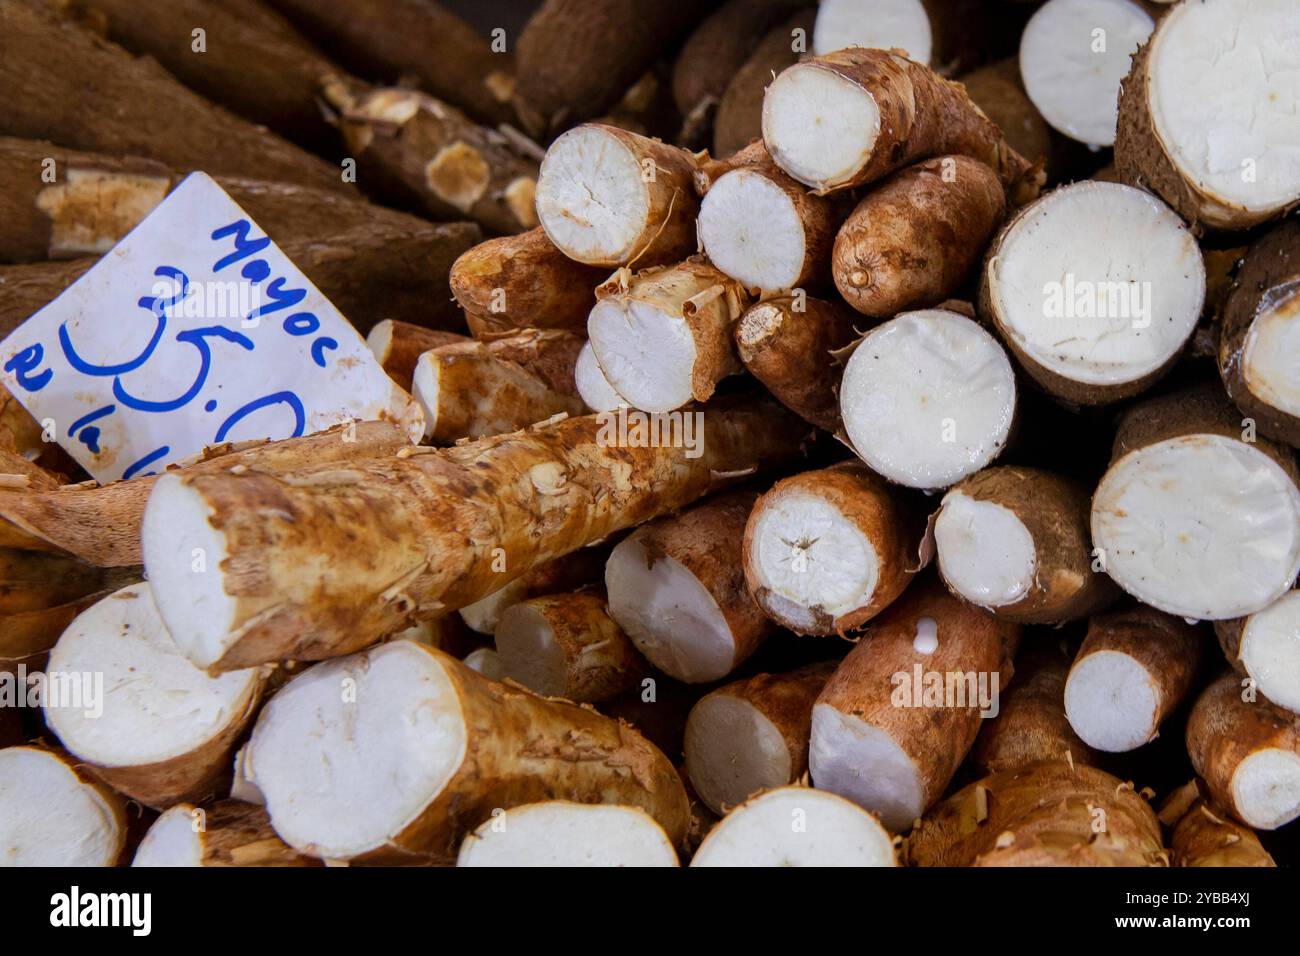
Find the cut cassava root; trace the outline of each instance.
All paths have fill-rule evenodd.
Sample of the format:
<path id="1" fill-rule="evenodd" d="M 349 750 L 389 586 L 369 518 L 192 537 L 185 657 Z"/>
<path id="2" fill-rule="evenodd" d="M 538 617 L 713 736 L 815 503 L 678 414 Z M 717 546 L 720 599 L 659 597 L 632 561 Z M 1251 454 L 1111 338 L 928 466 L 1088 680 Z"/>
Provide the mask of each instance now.
<path id="1" fill-rule="evenodd" d="M 838 394 L 843 427 L 857 454 L 877 473 L 894 482 L 918 489 L 943 489 L 988 465 L 1008 443 L 1015 415 L 1017 392 L 1014 369 L 999 343 L 971 318 L 945 308 L 907 312 L 870 330 L 856 346 L 845 367 Z"/>
<path id="2" fill-rule="evenodd" d="M 1161 822 L 1172 828 L 1169 840 L 1172 865 L 1178 867 L 1275 867 L 1276 863 L 1252 830 L 1234 822 L 1207 798 L 1199 781 L 1193 780 L 1170 796 L 1160 811 Z"/>
<path id="3" fill-rule="evenodd" d="M 1094 494 L 1091 516 L 1092 540 L 1110 578 L 1143 603 L 1184 618 L 1218 620 L 1240 617 L 1263 609 L 1290 588 L 1300 570 L 1300 493 L 1292 450 L 1255 436 L 1217 388 L 1198 387 L 1145 401 L 1129 409 L 1119 422 L 1112 461 Z"/>
<path id="4" fill-rule="evenodd" d="M 762 674 L 726 685 L 700 699 L 692 709 L 687 720 L 684 743 L 685 766 L 694 791 L 711 811 L 722 815 L 759 792 L 799 782 L 805 776 L 813 704 L 834 669 L 834 662 L 823 662 L 783 674 Z"/>
<path id="5" fill-rule="evenodd" d="M 1213 799 L 1241 822 L 1256 829 L 1272 830 L 1300 817 L 1300 724 L 1296 715 L 1277 710 L 1255 699 L 1246 682 L 1231 673 L 1221 676 L 1203 692 L 1192 709 L 1186 729 L 1187 750 L 1196 771 L 1205 782 Z"/>
<path id="6" fill-rule="evenodd" d="M 76 680 L 90 680 L 92 675 L 103 675 L 102 698 L 92 705 L 87 699 L 46 701 L 44 719 L 68 750 L 91 767 L 92 772 L 115 789 L 153 807 L 165 807 L 182 800 L 197 800 L 213 795 L 227 770 L 237 741 L 255 714 L 265 682 L 259 670 L 238 671 L 211 678 L 181 656 L 159 617 L 148 584 L 138 584 L 112 594 L 83 612 L 71 623 L 51 652 L 49 670 Z"/>
<path id="7" fill-rule="evenodd" d="M 0 865 L 15 866 L 107 867 L 117 865 L 125 844 L 127 824 L 124 802 L 115 792 L 83 773 L 74 759 L 43 747 L 23 747 L 0 748 L 0 848 Z"/>
<path id="8" fill-rule="evenodd" d="M 1288 0 L 1213 0 L 1175 5 L 1160 20 L 1147 43 L 1139 51 L 1121 88 L 1115 160 L 1123 180 L 1152 190 L 1189 222 L 1219 229 L 1244 229 L 1277 217 L 1300 201 L 1300 160 L 1290 146 L 1300 138 L 1300 115 L 1289 108 L 1294 96 L 1277 89 L 1277 76 L 1288 75 L 1300 62 L 1300 48 L 1293 33 L 1277 29 L 1295 15 Z"/>
<path id="9" fill-rule="evenodd" d="M 852 462 L 783 479 L 757 501 L 745 527 L 744 570 L 749 589 L 766 614 L 785 627 L 800 634 L 838 635 L 860 627 L 894 601 L 928 559 L 923 547 L 925 524 L 914 504 L 860 463 Z"/>
<path id="10" fill-rule="evenodd" d="M 614 548 L 607 563 L 605 578 L 610 613 L 641 652 L 658 670 L 686 683 L 702 683 L 723 678 L 744 662 L 775 629 L 748 591 L 741 565 L 742 543 L 746 522 L 757 493 L 743 490 L 712 499 L 677 516 L 643 526 Z"/>
<path id="11" fill-rule="evenodd" d="M 836 287 L 849 305 L 866 315 L 885 319 L 905 310 L 937 305 L 951 297 L 977 262 L 1006 213 L 1005 192 L 990 166 L 969 157 L 957 155 L 927 159 L 895 174 L 873 188 L 848 217 L 835 237 L 832 267 Z"/>
<path id="12" fill-rule="evenodd" d="M 1095 404 L 1132 396 L 1148 387 L 1171 367 L 1200 317 L 1205 293 L 1205 268 L 1193 235 L 1172 211 L 1146 192 L 1115 183 L 1084 182 L 1058 188 L 1016 214 L 990 247 L 983 270 L 979 312 L 989 320 L 1032 377 L 1046 390 L 1072 403 Z"/>
<path id="13" fill-rule="evenodd" d="M 261 714 L 248 753 L 248 775 L 265 795 L 273 826 L 289 846 L 322 858 L 385 862 L 454 862 L 463 837 L 491 817 L 492 809 L 551 799 L 625 804 L 642 808 L 659 823 L 675 846 L 685 837 L 689 814 L 686 794 L 674 768 L 661 753 L 627 726 L 578 706 L 549 700 L 488 680 L 437 650 L 398 640 L 356 656 L 311 667 L 275 695 Z"/>
<path id="14" fill-rule="evenodd" d="M 1204 637 L 1197 629 L 1180 620 L 1148 608 L 1140 607 L 1092 617 L 1086 636 L 1071 667 L 1064 691 L 1064 708 L 1073 730 L 1090 746 L 1103 752 L 1126 752 L 1154 740 L 1162 724 L 1191 691 L 1204 655 Z"/>
<path id="15" fill-rule="evenodd" d="M 1112 600 L 1119 593 L 1106 574 L 1094 569 L 1088 522 L 1090 500 L 1087 489 L 1071 479 L 1044 470 L 1014 466 L 993 466 L 961 481 L 945 495 L 932 525 L 939 570 L 946 584 L 958 595 L 1005 618 L 1026 623 L 1057 624 L 1087 616 Z"/>
<path id="16" fill-rule="evenodd" d="M 642 809 L 633 806 L 597 805 L 557 800 L 516 806 L 497 813 L 465 838 L 456 861 L 459 867 L 678 867 L 677 853 L 662 827 Z"/>
<path id="17" fill-rule="evenodd" d="M 458 615 L 471 630 L 481 634 L 493 635 L 503 612 L 515 604 L 531 598 L 577 590 L 600 581 L 603 577 L 608 548 L 595 544 L 557 558 L 539 563 L 524 574 L 511 580 L 481 599 L 460 609 Z"/>
<path id="18" fill-rule="evenodd" d="M 176 803 L 160 815 L 143 838 L 132 859 L 131 867 L 301 867 L 322 865 L 319 859 L 294 851 L 275 834 L 266 811 L 262 806 L 225 799 L 202 809 L 189 803 Z"/>
<path id="19" fill-rule="evenodd" d="M 768 791 L 731 810 L 707 835 L 692 860 L 692 867 L 864 867 L 891 867 L 897 865 L 893 837 L 874 817 L 845 799 L 818 789 L 791 786 Z"/>
<path id="20" fill-rule="evenodd" d="M 1242 618 L 1215 622 L 1215 630 L 1228 662 L 1238 671 L 1254 681 L 1256 690 L 1272 704 L 1300 715 L 1300 591 L 1291 590 L 1263 609 Z"/>
<path id="21" fill-rule="evenodd" d="M 798 60 L 805 49 L 815 21 L 815 8 L 805 6 L 766 34 L 743 65 L 732 76 L 718 105 L 713 132 L 713 154 L 724 159 L 740 151 L 762 134 L 762 113 L 765 90 L 773 77 Z"/>
<path id="22" fill-rule="evenodd" d="M 814 785 L 845 797 L 874 812 L 891 831 L 904 830 L 942 794 L 977 736 L 982 716 L 997 714 L 999 688 L 1011 677 L 1011 663 L 1019 638 L 1019 629 L 949 595 L 935 580 L 915 584 L 870 626 L 821 691 L 813 710 L 809 763 Z"/>
<path id="23" fill-rule="evenodd" d="M 406 322 L 386 319 L 376 323 L 367 336 L 367 344 L 381 366 L 397 384 L 407 391 L 411 390 L 414 371 L 418 360 L 423 353 L 444 346 L 468 341 L 467 337 L 458 333 L 429 329 Z"/>
<path id="24" fill-rule="evenodd" d="M 600 540 L 624 528 L 677 509 L 755 469 L 794 457 L 804 428 L 773 404 L 721 404 L 704 410 L 694 447 L 625 443 L 594 415 L 447 449 L 384 460 L 305 469 L 282 477 L 263 473 L 162 475 L 149 500 L 142 530 L 146 565 L 167 626 L 188 657 L 205 667 L 226 671 L 268 661 L 321 659 L 351 652 L 424 619 L 474 603 L 541 563 Z M 208 556 L 207 573 L 192 573 L 189 556 L 197 546 Z"/>

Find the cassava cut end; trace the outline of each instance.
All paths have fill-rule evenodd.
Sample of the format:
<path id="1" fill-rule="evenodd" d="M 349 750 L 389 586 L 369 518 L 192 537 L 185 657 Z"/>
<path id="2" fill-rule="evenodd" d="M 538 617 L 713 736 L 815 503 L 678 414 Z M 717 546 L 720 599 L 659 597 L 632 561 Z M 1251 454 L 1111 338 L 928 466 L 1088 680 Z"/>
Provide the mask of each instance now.
<path id="1" fill-rule="evenodd" d="M 1300 43 L 1289 26 L 1296 15 L 1291 0 L 1212 0 L 1174 5 L 1161 19 L 1147 44 L 1138 52 L 1121 89 L 1115 159 L 1124 180 L 1153 190 L 1190 222 L 1223 229 L 1244 229 L 1281 215 L 1300 200 L 1300 157 L 1293 148 L 1300 139 L 1300 113 L 1293 109 L 1295 96 L 1284 80 L 1300 67 Z"/>
<path id="2" fill-rule="evenodd" d="M 1300 378 L 1295 371 L 1300 354 L 1300 222 L 1288 220 L 1254 245 L 1246 256 L 1223 307 L 1218 355 L 1219 369 L 1228 393 L 1244 414 L 1256 420 L 1262 434 L 1300 447 Z"/>
<path id="3" fill-rule="evenodd" d="M 394 457 L 305 468 L 281 475 L 251 470 L 235 474 L 170 473 L 160 477 L 147 504 L 141 532 L 146 567 L 164 620 L 181 650 L 200 666 L 222 671 L 278 660 L 315 660 L 351 653 L 418 622 L 472 604 L 542 564 L 660 515 L 675 511 L 747 474 L 797 457 L 805 426 L 774 403 L 718 402 L 689 417 L 693 431 L 650 442 L 590 415 L 442 450 L 412 451 Z M 205 571 L 194 569 L 195 553 L 205 555 Z"/>
<path id="4" fill-rule="evenodd" d="M 49 670 L 66 676 L 103 675 L 103 698 L 93 706 L 89 700 L 47 700 L 44 710 L 46 722 L 66 748 L 115 789 L 152 807 L 165 807 L 180 800 L 196 800 L 211 796 L 228 770 L 235 745 L 255 713 L 265 683 L 259 670 L 242 670 L 211 678 L 181 655 L 161 621 L 148 585 L 139 583 L 108 596 L 78 616 L 60 638 L 50 655 Z"/>
<path id="5" fill-rule="evenodd" d="M 780 401 L 811 424 L 833 433 L 841 429 L 838 394 L 842 367 L 833 354 L 850 345 L 858 336 L 854 326 L 855 314 L 838 302 L 797 295 L 767 299 L 749 308 L 734 328 L 736 348 L 744 367 Z"/>
<path id="6" fill-rule="evenodd" d="M 1187 752 L 1197 773 L 1203 778 L 1213 799 L 1244 824 L 1257 829 L 1273 830 L 1300 817 L 1300 720 L 1292 713 L 1276 710 L 1256 699 L 1246 680 L 1228 672 L 1204 690 L 1191 711 L 1186 730 Z"/>
<path id="7" fill-rule="evenodd" d="M 609 615 L 604 595 L 594 590 L 535 598 L 515 604 L 503 611 L 495 631 L 495 645 L 503 663 L 505 675 L 539 694 L 579 702 L 598 702 L 635 687 L 649 671 L 644 658 Z"/>
<path id="8" fill-rule="evenodd" d="M 872 815 L 836 795 L 816 789 L 791 786 L 769 791 L 736 807 L 710 831 L 692 859 L 692 867 L 891 867 L 897 865 L 893 838 Z"/>
<path id="9" fill-rule="evenodd" d="M 1019 62 L 1026 92 L 1044 118 L 1062 134 L 1094 147 L 1109 147 L 1115 142 L 1117 100 L 1121 81 L 1128 72 L 1132 55 L 1151 33 L 1155 22 L 1139 4 L 1128 0 L 1050 0 L 1036 11 L 1021 35 Z"/>
<path id="10" fill-rule="evenodd" d="M 1001 694 L 999 716 L 984 722 L 972 751 L 971 762 L 981 773 L 992 774 L 1023 767 L 1042 760 L 1058 760 L 1095 766 L 1096 754 L 1079 737 L 1070 725 L 1063 706 L 1065 684 L 1072 659 L 1063 642 L 1043 638 L 1024 645 L 1014 660 L 1014 679 L 1010 687 Z"/>
<path id="11" fill-rule="evenodd" d="M 673 262 L 694 252 L 696 245 L 694 222 L 699 209 L 693 186 L 694 158 L 687 150 L 610 126 L 587 124 L 564 133 L 551 144 L 543 160 L 537 187 L 537 213 L 549 239 L 567 256 L 582 263 L 607 266 L 635 265 L 642 268 Z"/>
<path id="12" fill-rule="evenodd" d="M 555 800 L 494 811 L 491 819 L 465 838 L 455 865 L 462 867 L 678 867 L 677 855 L 662 826 L 640 808 L 633 806 L 595 805 Z"/>
<path id="13" fill-rule="evenodd" d="M 1300 492 L 1292 450 L 1253 436 L 1216 386 L 1183 391 L 1135 405 L 1120 421 L 1112 462 L 1094 494 L 1091 517 L 1092 538 L 1108 574 L 1123 588 L 1143 603 L 1183 618 L 1219 620 L 1240 617 L 1262 610 L 1290 588 L 1300 570 Z"/>
<path id="14" fill-rule="evenodd" d="M 806 773 L 812 706 L 836 665 L 826 661 L 785 674 L 763 674 L 727 685 L 703 697 L 691 710 L 686 726 L 684 746 L 685 766 L 693 788 L 708 808 L 721 816 L 758 792 L 798 782 Z"/>
<path id="15" fill-rule="evenodd" d="M 784 479 L 760 498 L 750 514 L 745 533 L 745 575 L 750 590 L 767 615 L 796 634 L 839 635 L 862 625 L 890 604 L 925 563 L 922 553 L 924 523 L 911 503 L 863 465 L 853 462 Z"/>
<path id="16" fill-rule="evenodd" d="M 275 831 L 292 847 L 322 858 L 384 862 L 453 862 L 465 835 L 490 818 L 495 808 L 549 799 L 626 804 L 644 809 L 662 826 L 675 846 L 683 839 L 689 822 L 688 799 L 674 768 L 664 756 L 631 728 L 579 706 L 548 700 L 486 679 L 438 650 L 398 640 L 359 655 L 312 667 L 276 694 L 261 714 L 248 753 L 248 775 L 264 794 Z"/>
<path id="17" fill-rule="evenodd" d="M 608 275 L 607 269 L 585 265 L 569 258 L 554 245 L 540 226 L 529 231 L 485 241 L 464 252 L 452 265 L 449 278 L 452 293 L 464 310 L 469 329 L 477 338 L 524 328 L 564 329 L 576 332 L 584 330 L 589 312 L 595 303 L 595 289 Z"/>
<path id="18" fill-rule="evenodd" d="M 610 385 L 633 407 L 649 413 L 669 412 L 690 402 L 708 400 L 719 381 L 741 369 L 732 343 L 733 328 L 748 299 L 742 286 L 698 256 L 671 267 L 646 270 L 635 275 L 623 268 L 596 291 L 599 300 L 589 316 L 588 333 L 598 363 Z"/>
<path id="19" fill-rule="evenodd" d="M 603 578 L 608 549 L 594 544 L 553 560 L 542 562 L 520 577 L 515 578 L 482 599 L 460 609 L 458 615 L 471 630 L 483 635 L 493 635 L 502 613 L 515 604 L 530 598 L 576 590 L 599 581 Z"/>
<path id="20" fill-rule="evenodd" d="M 83 776 L 72 759 L 41 747 L 13 747 L 0 750 L 0 847 L 4 848 L 0 860 L 4 866 L 108 867 L 116 865 L 125 845 L 126 825 L 125 807 L 121 798 L 106 787 Z"/>
<path id="21" fill-rule="evenodd" d="M 823 690 L 813 710 L 809 765 L 815 786 L 842 795 L 879 814 L 883 823 L 893 831 L 905 830 L 943 792 L 974 741 L 983 716 L 996 716 L 1000 689 L 1011 674 L 1011 659 L 1019 638 L 1019 626 L 998 619 L 948 594 L 936 580 L 917 584 L 868 627 L 864 637 L 842 662 Z"/>
<path id="22" fill-rule="evenodd" d="M 1195 238 L 1176 215 L 1150 194 L 1123 185 L 1088 181 L 1058 188 L 1015 216 L 990 248 L 983 272 L 979 307 L 1035 380 L 1047 390 L 1072 403 L 1097 404 L 1135 395 L 1147 388 L 1173 364 L 1200 317 L 1205 293 L 1205 268 Z"/>
<path id="23" fill-rule="evenodd" d="M 1014 866 L 1139 867 L 1167 865 L 1159 822 L 1145 800 L 1131 786 L 1111 775 L 1092 768 L 1063 761 L 1046 761 L 996 774 L 968 786 L 936 806 L 908 836 L 909 863 L 921 866 Z M 1098 819 L 1106 821 L 1099 831 Z"/>
<path id="24" fill-rule="evenodd" d="M 1141 607 L 1094 617 L 1089 623 L 1088 633 L 1071 668 L 1064 692 L 1065 709 L 1072 727 L 1087 744 L 1103 752 L 1127 752 L 1154 740 L 1163 721 L 1176 709 L 1191 690 L 1204 654 L 1204 637 L 1194 626 L 1149 608 Z"/>
<path id="25" fill-rule="evenodd" d="M 466 342 L 468 337 L 456 333 L 427 329 L 410 323 L 385 319 L 376 324 L 367 335 L 367 345 L 381 366 L 397 384 L 409 392 L 412 386 L 412 379 L 418 359 L 423 353 L 442 346 Z M 426 412 L 426 428 L 429 422 Z"/>
<path id="26" fill-rule="evenodd" d="M 888 51 L 853 48 L 830 53 L 793 65 L 780 74 L 767 90 L 763 107 L 763 140 L 776 163 L 794 178 L 823 193 L 865 185 L 921 159 L 948 154 L 966 154 L 991 166 L 1016 203 L 1035 197 L 1041 184 L 1043 172 L 1011 149 L 996 126 L 971 101 L 960 84 L 945 80 L 925 66 Z"/>
<path id="27" fill-rule="evenodd" d="M 777 167 L 759 141 L 735 157 L 735 167 L 711 180 L 704 196 L 697 225 L 701 247 L 712 263 L 751 292 L 769 294 L 827 283 L 827 268 L 837 228 L 843 217 L 843 204 L 831 198 L 815 196 Z"/>
<path id="28" fill-rule="evenodd" d="M 1088 521 L 1090 499 L 1088 490 L 1071 479 L 1039 469 L 1011 466 L 993 466 L 962 481 L 945 495 L 933 526 L 940 573 L 948 587 L 970 602 L 990 609 L 999 616 L 1024 623 L 1057 624 L 1091 615 L 1119 594 L 1106 574 L 1093 570 Z"/>
<path id="29" fill-rule="evenodd" d="M 1240 672 L 1253 680 L 1259 693 L 1276 706 L 1300 715 L 1300 590 L 1291 590 L 1262 610 L 1243 618 L 1215 622 L 1215 630 L 1229 663 Z"/>
<path id="30" fill-rule="evenodd" d="M 929 63 L 934 45 L 930 18 L 925 3 L 920 0 L 821 0 L 813 35 L 813 53 L 819 56 L 850 47 L 861 47 L 884 50 L 896 49 L 917 63 Z"/>
<path id="31" fill-rule="evenodd" d="M 674 678 L 690 683 L 701 683 L 724 678 L 752 654 L 775 628 L 750 595 L 741 566 L 742 542 L 747 519 L 757 496 L 753 491 L 738 491 L 707 502 L 678 516 L 641 527 L 612 550 L 605 575 L 610 614 L 652 664 Z"/>
<path id="32" fill-rule="evenodd" d="M 1007 444 L 1017 404 L 1014 368 L 999 343 L 976 322 L 954 311 L 935 309 L 905 313 L 872 329 L 857 345 L 845 369 L 840 388 L 840 408 L 845 432 L 859 456 L 875 471 L 895 483 L 922 489 L 942 489 L 987 466 Z"/>
<path id="33" fill-rule="evenodd" d="M 1004 190 L 990 167 L 968 156 L 935 157 L 904 169 L 874 188 L 859 204 L 840 229 L 834 241 L 833 274 L 836 287 L 849 305 L 865 315 L 886 319 L 903 310 L 932 306 L 950 298 L 979 260 L 995 230 L 1001 225 L 1007 208 Z"/>
<path id="34" fill-rule="evenodd" d="M 322 865 L 320 860 L 293 850 L 274 833 L 265 809 L 257 805 L 227 799 L 202 809 L 188 803 L 175 804 L 159 816 L 142 840 L 131 863 L 132 867 L 300 867 Z"/>
<path id="35" fill-rule="evenodd" d="M 575 386 L 579 395 L 588 408 L 595 412 L 603 412 L 612 411 L 627 403 L 612 386 L 600 366 L 591 343 L 587 340 L 579 353 L 574 370 Z"/>

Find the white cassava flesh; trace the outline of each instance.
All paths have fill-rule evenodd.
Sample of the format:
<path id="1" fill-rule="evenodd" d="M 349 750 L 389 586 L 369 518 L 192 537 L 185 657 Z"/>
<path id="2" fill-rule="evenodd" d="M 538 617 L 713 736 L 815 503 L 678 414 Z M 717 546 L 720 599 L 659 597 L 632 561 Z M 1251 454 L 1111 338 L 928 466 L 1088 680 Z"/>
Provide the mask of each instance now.
<path id="1" fill-rule="evenodd" d="M 904 313 L 870 331 L 856 347 L 846 367 L 840 389 L 840 402 L 845 431 L 860 457 L 876 472 L 899 484 L 922 489 L 944 488 L 987 465 L 1006 444 L 1017 404 L 1013 366 L 998 342 L 975 322 L 954 312 L 937 309 Z"/>
<path id="2" fill-rule="evenodd" d="M 1225 648 L 1234 664 L 1255 681 L 1257 688 L 1271 703 L 1300 714 L 1300 590 L 1292 590 L 1262 610 L 1250 615 L 1241 622 L 1234 649 Z"/>
<path id="3" fill-rule="evenodd" d="M 458 867 L 672 867 L 679 865 L 676 854 L 662 827 L 641 809 L 627 806 L 582 804 L 565 801 L 550 801 L 509 808 L 497 814 L 464 839 L 457 862 Z"/>
<path id="4" fill-rule="evenodd" d="M 1023 523 L 1012 510 L 992 501 L 981 501 L 955 490 L 946 495 L 934 523 L 934 536 L 941 574 L 950 587 L 971 602 L 986 607 L 999 607 L 1016 603 L 1027 594 L 1033 583 L 1037 562 L 1034 540 Z"/>
<path id="5" fill-rule="evenodd" d="M 770 178 L 757 171 L 741 168 L 724 174 L 712 183 L 702 202 L 697 227 L 701 244 L 708 257 L 718 268 L 750 289 L 781 291 L 793 288 L 799 283 L 808 252 L 804 225 L 793 199 Z"/>
<path id="6" fill-rule="evenodd" d="M 619 383 L 615 391 L 637 408 L 651 413 L 671 411 L 689 402 L 692 398 L 693 372 L 697 357 L 696 345 L 686 322 L 652 303 L 636 300 L 626 303 L 604 300 L 597 303 L 590 316 L 588 330 L 607 378 Z"/>
<path id="7" fill-rule="evenodd" d="M 1138 4 L 1127 0 L 1050 0 L 1036 11 L 1022 33 L 1019 57 L 1020 70 L 1026 92 L 1048 123 L 1069 137 L 1095 147 L 1111 146 L 1115 139 L 1119 85 L 1129 69 L 1131 56 L 1150 34 L 1155 22 Z"/>
<path id="8" fill-rule="evenodd" d="M 1175 213 L 1150 194 L 1121 184 L 1089 181 L 1059 188 L 1028 207 L 1005 228 L 985 266 L 981 304 L 1000 333 L 1043 386 L 1071 401 L 1102 401 L 1137 393 L 1175 359 L 1199 319 L 1205 294 L 1205 268 L 1195 238 Z"/>
<path id="9" fill-rule="evenodd" d="M 867 162 L 880 135 L 882 117 L 874 97 L 860 86 L 837 73 L 810 65 L 797 65 L 782 72 L 767 89 L 762 110 L 763 139 L 782 168 L 802 183 L 831 187 L 850 181 Z"/>
<path id="10" fill-rule="evenodd" d="M 148 831 L 136 851 L 131 863 L 132 867 L 198 867 L 202 865 L 203 855 L 203 842 L 201 833 L 196 822 L 196 808 L 189 804 L 179 804 L 162 813 Z"/>
<path id="11" fill-rule="evenodd" d="M 712 829 L 692 859 L 692 867 L 889 867 L 897 865 L 892 837 L 874 817 L 847 800 L 827 792 L 804 787 L 785 787 L 763 793 L 735 808 Z"/>
<path id="12" fill-rule="evenodd" d="M 1091 521 L 1094 544 L 1104 552 L 1107 573 L 1127 591 L 1149 605 L 1184 618 L 1216 620 L 1239 617 L 1261 610 L 1288 590 L 1300 569 L 1300 491 L 1293 480 L 1272 458 L 1243 441 L 1216 434 L 1191 434 L 1154 443 L 1126 454 L 1107 471 L 1095 493 Z"/>
<path id="13" fill-rule="evenodd" d="M 594 262 L 612 258 L 623 261 L 630 256 L 650 208 L 637 157 L 598 127 L 581 127 L 564 134 L 550 147 L 538 182 L 538 214 L 545 232 L 560 249 L 579 261 Z M 598 188 L 588 191 L 593 184 Z"/>
<path id="14" fill-rule="evenodd" d="M 256 705 L 264 679 L 258 669 L 236 670 L 213 678 L 183 656 L 162 622 L 147 582 L 119 590 L 88 608 L 71 623 L 51 652 L 49 667 L 60 674 L 103 674 L 102 712 L 49 700 L 44 711 L 47 724 L 70 752 L 95 767 L 116 788 L 152 805 L 168 805 L 193 786 L 201 786 L 228 766 L 228 753 Z"/>
<path id="15" fill-rule="evenodd" d="M 103 787 L 83 781 L 65 759 L 50 751 L 34 747 L 13 747 L 0 750 L 0 867 L 21 866 L 112 866 L 117 861 L 125 841 L 125 819 L 120 801 Z"/>
<path id="16" fill-rule="evenodd" d="M 625 401 L 611 385 L 600 367 L 590 341 L 581 348 L 575 367 L 575 383 L 579 395 L 587 406 L 595 412 L 612 411 L 623 405 L 627 405 Z"/>
<path id="17" fill-rule="evenodd" d="M 1250 392 L 1269 405 L 1293 417 L 1300 417 L 1300 370 L 1296 367 L 1300 359 L 1300 295 L 1293 295 L 1286 300 L 1261 309 L 1246 336 L 1241 359 L 1243 377 Z"/>
<path id="18" fill-rule="evenodd" d="M 820 0 L 813 34 L 813 53 L 819 55 L 852 46 L 904 50 L 910 59 L 926 64 L 931 60 L 933 41 L 931 22 L 922 0 Z"/>

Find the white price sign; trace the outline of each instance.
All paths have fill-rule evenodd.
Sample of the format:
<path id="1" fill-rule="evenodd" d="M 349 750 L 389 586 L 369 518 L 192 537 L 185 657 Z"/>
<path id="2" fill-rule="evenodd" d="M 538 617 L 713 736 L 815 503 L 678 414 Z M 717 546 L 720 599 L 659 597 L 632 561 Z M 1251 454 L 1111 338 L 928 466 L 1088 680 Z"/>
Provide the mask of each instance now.
<path id="1" fill-rule="evenodd" d="M 263 438 L 280 439 L 312 433 L 349 420 L 387 419 L 401 423 L 416 441 L 422 432 L 421 410 L 383 371 L 357 331 L 220 187 L 203 173 L 194 173 L 84 276 L 0 343 L 0 380 L 76 460 L 100 482 L 154 473 L 215 443 Z"/>

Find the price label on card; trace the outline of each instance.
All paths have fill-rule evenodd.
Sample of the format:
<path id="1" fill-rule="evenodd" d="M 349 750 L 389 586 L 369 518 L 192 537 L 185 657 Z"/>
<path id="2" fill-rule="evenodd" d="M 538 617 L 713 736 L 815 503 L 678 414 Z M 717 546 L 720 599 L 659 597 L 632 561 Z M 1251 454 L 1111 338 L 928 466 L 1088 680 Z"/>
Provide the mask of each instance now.
<path id="1" fill-rule="evenodd" d="M 84 276 L 0 343 L 0 380 L 61 445 L 100 482 L 154 473 L 215 443 L 263 438 L 280 439 L 312 433 L 346 421 L 384 419 L 399 422 L 417 440 L 422 431 L 421 410 L 384 372 L 356 330 L 210 177 L 195 172 Z"/>

